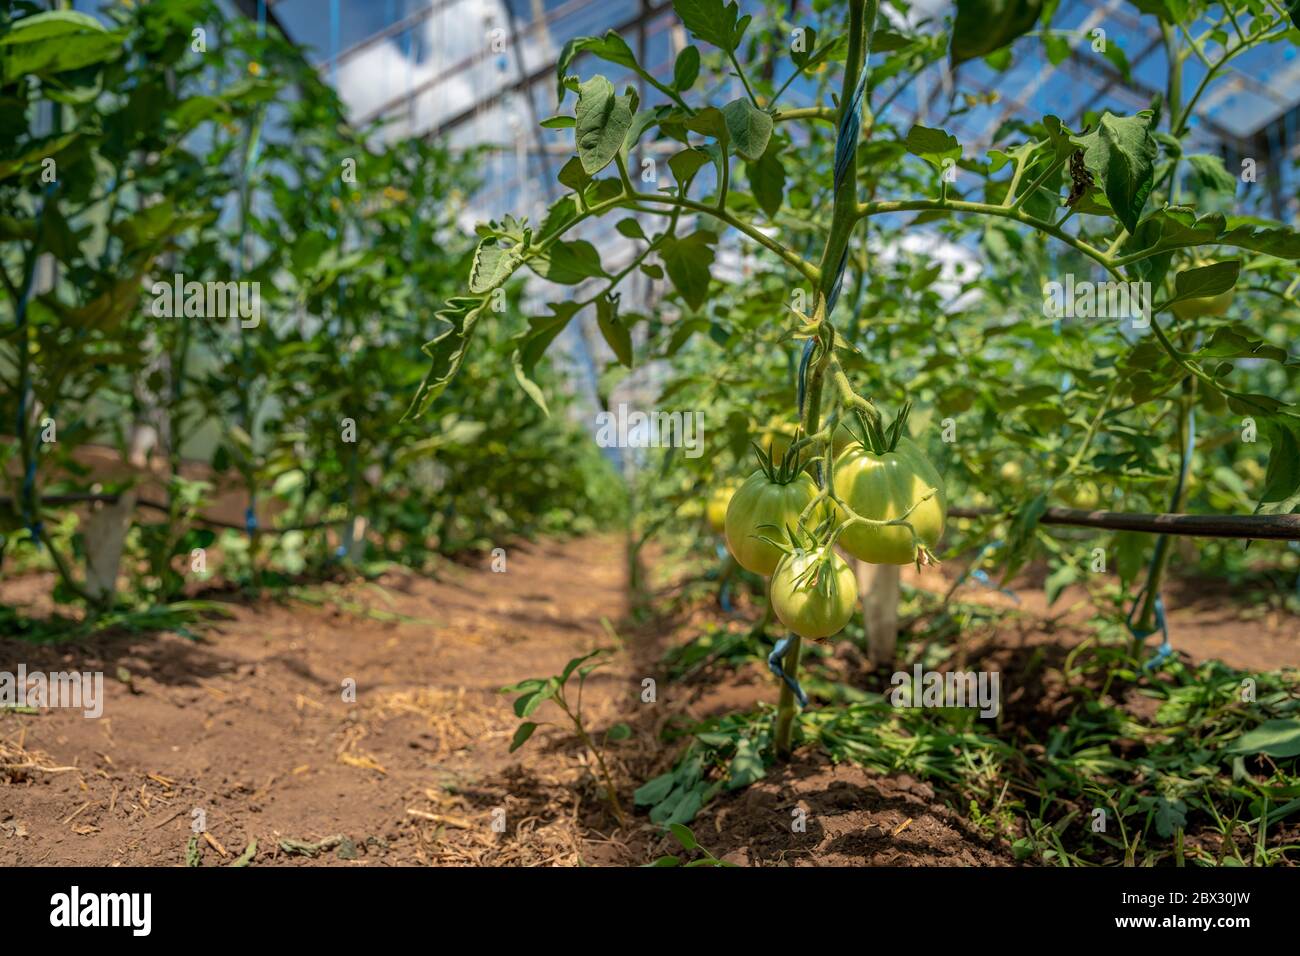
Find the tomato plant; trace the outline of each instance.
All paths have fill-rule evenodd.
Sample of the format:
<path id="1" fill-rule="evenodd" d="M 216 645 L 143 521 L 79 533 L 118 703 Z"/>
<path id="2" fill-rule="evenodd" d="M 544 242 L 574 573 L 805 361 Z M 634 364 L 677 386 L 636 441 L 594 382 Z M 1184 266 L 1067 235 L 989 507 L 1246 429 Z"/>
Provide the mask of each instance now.
<path id="1" fill-rule="evenodd" d="M 509 342 L 496 317 L 484 323 L 482 347 L 435 411 L 438 433 L 400 418 L 427 359 L 418 344 L 430 313 L 464 269 L 474 248 L 457 221 L 477 180 L 481 155 L 418 138 L 384 141 L 378 128 L 352 129 L 338 95 L 285 38 L 206 0 L 172 0 L 166 3 L 111 6 L 102 17 L 18 2 L 0 12 L 4 136 L 0 136 L 0 380 L 0 481 L 0 558 L 55 570 L 56 597 L 105 616 L 120 602 L 142 609 L 178 597 L 199 572 L 246 585 L 284 584 L 293 576 L 396 558 L 418 568 L 435 553 L 490 548 L 509 536 L 552 530 L 578 532 L 618 518 L 623 505 L 608 465 L 572 425 L 533 406 L 513 407 Z M 555 381 L 549 361 L 532 366 L 539 383 Z M 234 298 L 213 298 L 214 285 Z"/>
<path id="2" fill-rule="evenodd" d="M 1169 512 L 1182 509 L 1193 450 L 1192 409 L 1200 404 L 1228 431 L 1243 417 L 1260 426 L 1272 449 L 1258 501 L 1267 508 L 1289 508 L 1300 488 L 1295 461 L 1300 421 L 1284 398 L 1293 362 L 1278 329 L 1253 329 L 1219 314 L 1242 276 L 1295 307 L 1289 283 L 1300 248 L 1295 231 L 1256 215 L 1225 215 L 1212 192 L 1236 184 L 1217 158 L 1183 154 L 1196 102 L 1229 61 L 1262 44 L 1294 42 L 1295 28 L 1282 8 L 1256 3 L 1245 26 L 1226 9 L 1213 31 L 1196 36 L 1172 28 L 1208 14 L 1210 5 L 1156 6 L 1171 63 L 1168 90 L 1145 110 L 1004 123 L 984 156 L 973 156 L 942 127 L 897 128 L 888 106 L 915 76 L 946 54 L 952 67 L 981 58 L 1005 70 L 1012 42 L 1055 11 L 1017 2 L 1015 17 L 978 1 L 961 5 L 949 31 L 925 31 L 884 15 L 877 0 L 816 7 L 816 29 L 797 24 L 799 43 L 787 48 L 788 21 L 743 16 L 736 5 L 714 1 L 673 4 L 695 44 L 680 52 L 670 83 L 652 76 L 617 36 L 576 38 L 567 44 L 556 74 L 561 111 L 544 125 L 573 131 L 575 153 L 557 175 L 566 191 L 537 225 L 509 216 L 482 226 L 466 289 L 439 312 L 443 329 L 426 347 L 433 362 L 410 408 L 416 417 L 453 381 L 497 292 L 522 268 L 561 286 L 591 282 L 595 295 L 553 303 L 515 335 L 516 374 L 527 393 L 541 397 L 529 373 L 540 352 L 588 306 L 620 365 L 666 358 L 680 373 L 660 394 L 660 402 L 691 400 L 725 424 L 727 452 L 694 469 L 701 480 L 718 483 L 740 462 L 735 445 L 775 413 L 799 429 L 816 500 L 835 503 L 846 549 L 873 560 L 926 562 L 942 531 L 945 497 L 987 468 L 1014 461 L 1026 478 L 977 489 L 984 501 L 1012 505 L 998 558 L 1009 578 L 1042 546 L 1062 555 L 1040 523 L 1054 494 L 1100 508 L 1102 487 L 1119 489 L 1126 500 L 1151 498 L 1173 484 Z M 952 309 L 936 287 L 945 267 L 898 247 L 907 224 L 932 223 L 942 236 L 977 240 L 1003 274 L 950 276 L 977 304 Z M 1133 321 L 1083 324 L 1053 306 L 1052 281 L 1074 272 L 1145 295 Z M 669 283 L 670 316 L 619 315 L 618 285 L 636 271 Z M 614 219 L 635 250 L 625 267 L 606 267 L 597 248 L 574 235 L 593 220 Z M 713 268 L 725 233 L 751 245 L 754 273 L 733 288 Z M 571 73 L 582 55 L 614 65 L 653 88 L 659 102 L 643 103 L 635 85 L 620 89 L 601 72 Z M 1151 630 L 1164 558 L 1156 550 L 1134 634 Z M 707 70 L 739 79 L 744 94 L 715 100 L 696 92 Z M 916 405 L 910 434 L 885 436 L 882 407 Z M 789 750 L 794 690 L 783 687 L 774 743 Z M 1203 82 L 1188 96 L 1180 69 L 1193 54 L 1210 66 Z M 872 433 L 856 450 L 840 429 L 860 416 Z M 994 518 L 963 527 L 964 535 L 990 545 Z M 763 475 L 731 502 L 739 528 L 743 502 L 771 481 Z M 732 552 L 761 573 L 771 562 L 754 559 L 730 533 Z M 724 353 L 706 356 L 687 346 L 703 332 Z M 812 94 L 809 107 L 781 103 L 791 88 Z M 955 443 L 935 435 L 946 422 L 970 435 Z M 792 675 L 800 658 L 798 636 L 789 643 L 786 672 Z M 649 147 L 671 151 L 662 180 Z M 1166 440 L 1152 444 L 1146 432 L 1159 421 Z M 775 83 L 777 59 L 789 78 Z"/>

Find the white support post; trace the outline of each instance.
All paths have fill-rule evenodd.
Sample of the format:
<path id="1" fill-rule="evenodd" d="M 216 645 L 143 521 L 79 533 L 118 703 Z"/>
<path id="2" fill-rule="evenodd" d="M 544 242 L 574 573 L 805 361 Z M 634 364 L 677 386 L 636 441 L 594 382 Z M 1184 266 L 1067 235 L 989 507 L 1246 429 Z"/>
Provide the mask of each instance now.
<path id="1" fill-rule="evenodd" d="M 869 661 L 876 667 L 893 667 L 897 649 L 900 566 L 872 564 L 855 560 L 855 569 L 864 612 L 864 623 Z"/>

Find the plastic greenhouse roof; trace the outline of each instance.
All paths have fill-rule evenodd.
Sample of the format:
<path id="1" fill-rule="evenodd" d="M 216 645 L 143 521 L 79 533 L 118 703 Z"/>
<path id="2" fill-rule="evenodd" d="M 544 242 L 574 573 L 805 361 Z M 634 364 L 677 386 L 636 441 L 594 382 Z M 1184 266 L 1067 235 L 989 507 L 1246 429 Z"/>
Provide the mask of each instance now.
<path id="1" fill-rule="evenodd" d="M 655 74 L 668 77 L 676 50 L 687 40 L 665 0 L 238 0 L 247 14 L 273 17 L 339 91 L 358 123 L 386 116 L 395 136 L 413 132 L 448 135 L 454 146 L 488 142 L 510 147 L 487 173 L 486 195 L 525 207 L 545 202 L 547 188 L 569 153 L 569 130 L 539 131 L 536 124 L 555 110 L 554 63 L 567 39 L 618 29 Z M 972 104 L 953 101 L 953 79 L 945 64 L 935 64 L 893 102 L 894 122 L 944 126 L 964 144 L 968 156 L 983 151 L 1003 122 L 1054 113 L 1077 127 L 1085 110 L 1131 111 L 1146 107 L 1164 83 L 1167 65 L 1157 21 L 1122 0 L 1062 0 L 1052 30 L 1073 33 L 1068 56 L 1054 65 L 1034 35 L 1016 42 L 1014 63 L 1002 73 L 980 60 L 961 66 L 959 90 L 991 94 Z M 1296 106 L 1300 103 L 1300 58 L 1294 45 L 1270 45 L 1241 55 L 1199 103 L 1193 121 L 1193 149 L 1250 156 L 1252 137 L 1274 124 L 1265 134 L 1295 157 Z M 954 8 L 950 0 L 914 0 L 909 19 L 922 30 L 940 22 Z M 1192 57 L 1183 68 L 1189 86 L 1203 78 L 1205 66 Z M 1093 53 L 1094 29 L 1124 54 Z M 796 84 L 788 95 L 792 104 L 809 95 Z M 740 0 L 742 10 L 758 14 L 762 7 L 751 0 Z M 617 69 L 606 63 L 601 68 L 617 83 Z M 1116 65 L 1126 62 L 1132 76 L 1124 77 Z M 642 100 L 656 101 L 652 89 Z"/>

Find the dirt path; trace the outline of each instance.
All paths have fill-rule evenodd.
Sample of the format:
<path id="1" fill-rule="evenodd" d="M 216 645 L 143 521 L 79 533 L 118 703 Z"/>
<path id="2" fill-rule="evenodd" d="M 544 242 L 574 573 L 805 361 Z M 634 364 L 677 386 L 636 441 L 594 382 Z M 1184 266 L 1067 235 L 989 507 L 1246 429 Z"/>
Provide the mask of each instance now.
<path id="1" fill-rule="evenodd" d="M 660 830 L 630 808 L 633 788 L 670 767 L 681 744 L 664 743 L 661 732 L 669 720 L 735 712 L 775 698 L 775 681 L 760 664 L 711 669 L 684 683 L 670 683 L 660 667 L 663 652 L 721 619 L 711 600 L 693 603 L 677 618 L 633 626 L 628 619 L 623 540 L 604 537 L 511 547 L 505 573 L 447 562 L 436 580 L 396 573 L 376 583 L 314 589 L 314 599 L 232 606 L 236 617 L 209 630 L 199 642 L 164 633 L 45 648 L 0 636 L 0 671 L 102 671 L 106 706 L 99 720 L 60 708 L 27 715 L 0 711 L 0 864 L 184 865 L 195 813 L 203 816 L 207 835 L 198 844 L 204 866 L 228 864 L 256 839 L 255 865 L 638 865 L 671 848 Z M 971 825 L 925 782 L 830 765 L 824 756 L 805 752 L 743 791 L 718 796 L 695 821 L 700 841 L 733 862 L 754 864 L 999 865 L 1013 861 L 1008 844 Z M 547 724 L 515 755 L 507 751 L 519 722 L 500 686 L 560 672 L 570 658 L 602 646 L 618 646 L 608 665 L 589 680 L 582 706 L 587 725 L 598 740 L 614 724 L 628 723 L 631 735 L 605 747 L 629 818 L 621 828 L 604 803 L 586 749 L 568 728 Z M 1295 661 L 1296 621 L 1267 615 L 1248 623 L 1223 610 L 1179 631 L 1179 648 L 1198 659 L 1216 652 L 1274 666 Z M 1042 628 L 1042 608 L 1025 606 L 1027 617 L 997 640 L 1009 654 L 1048 641 L 1077 641 L 1081 632 Z M 0 600 L 39 606 L 51 582 L 30 578 L 3 582 Z M 282 840 L 310 845 L 330 841 L 315 857 L 283 848 Z M 640 700 L 645 677 L 657 680 L 657 701 Z M 560 720 L 552 704 L 542 704 L 533 720 Z M 969 596 L 995 603 L 1008 599 L 978 588 Z M 744 617 L 731 617 L 725 628 L 745 629 Z M 1041 594 L 1024 591 L 1026 606 L 1041 601 Z M 1067 594 L 1057 613 L 1077 602 Z"/>
<path id="2" fill-rule="evenodd" d="M 607 538 L 511 548 L 505 573 L 448 564 L 440 581 L 394 576 L 377 588 L 350 586 L 347 600 L 419 620 L 393 621 L 300 603 L 244 607 L 197 643 L 169 634 L 127 638 L 90 646 L 47 648 L 0 639 L 0 669 L 103 671 L 106 703 L 99 720 L 65 710 L 0 715 L 0 737 L 13 753 L 35 754 L 42 766 L 74 769 L 31 773 L 18 783 L 0 776 L 0 864 L 176 865 L 183 862 L 194 811 L 203 811 L 211 841 L 203 840 L 204 866 L 230 861 L 256 838 L 258 863 L 311 861 L 276 850 L 283 838 L 312 843 L 340 833 L 351 841 L 319 860 L 353 857 L 365 863 L 577 862 L 581 849 L 573 819 L 586 776 L 574 752 L 555 753 L 567 736 L 543 729 L 518 756 L 506 754 L 517 720 L 498 688 L 528 677 L 556 674 L 571 656 L 610 642 L 601 617 L 617 622 L 625 612 L 622 542 Z M 593 681 L 584 704 L 593 727 L 605 726 L 630 684 L 617 680 L 629 657 L 622 653 L 605 677 Z M 496 809 L 509 834 L 506 839 L 491 827 Z M 355 702 L 344 701 L 346 681 L 355 681 Z"/>

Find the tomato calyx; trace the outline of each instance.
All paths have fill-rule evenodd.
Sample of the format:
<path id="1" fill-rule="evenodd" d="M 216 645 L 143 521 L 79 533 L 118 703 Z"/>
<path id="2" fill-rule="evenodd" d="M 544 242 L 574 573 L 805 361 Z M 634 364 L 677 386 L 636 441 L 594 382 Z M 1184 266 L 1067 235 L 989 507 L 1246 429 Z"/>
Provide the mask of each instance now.
<path id="1" fill-rule="evenodd" d="M 846 422 L 846 426 L 856 439 L 869 451 L 878 456 L 895 451 L 904 428 L 912 406 L 910 401 L 904 401 L 897 415 L 888 426 L 884 426 L 879 416 L 867 416 L 859 409 L 853 409 L 854 422 Z"/>
<path id="2" fill-rule="evenodd" d="M 795 586 L 801 588 L 807 586 L 816 587 L 822 571 L 830 565 L 834 557 L 834 545 L 837 535 L 836 522 L 828 516 L 815 529 L 809 530 L 801 523 L 778 528 L 772 525 L 762 525 L 758 530 L 769 529 L 776 532 L 776 538 L 761 534 L 756 536 L 784 553 L 783 561 L 790 557 L 801 555 L 819 555 L 818 559 L 807 566 L 795 579 Z"/>
<path id="3" fill-rule="evenodd" d="M 803 469 L 800 438 L 802 433 L 802 429 L 797 429 L 794 437 L 778 461 L 774 458 L 773 452 L 774 444 L 765 450 L 755 442 L 750 441 L 757 458 L 759 467 L 770 482 L 781 485 L 787 485 L 796 479 Z"/>

